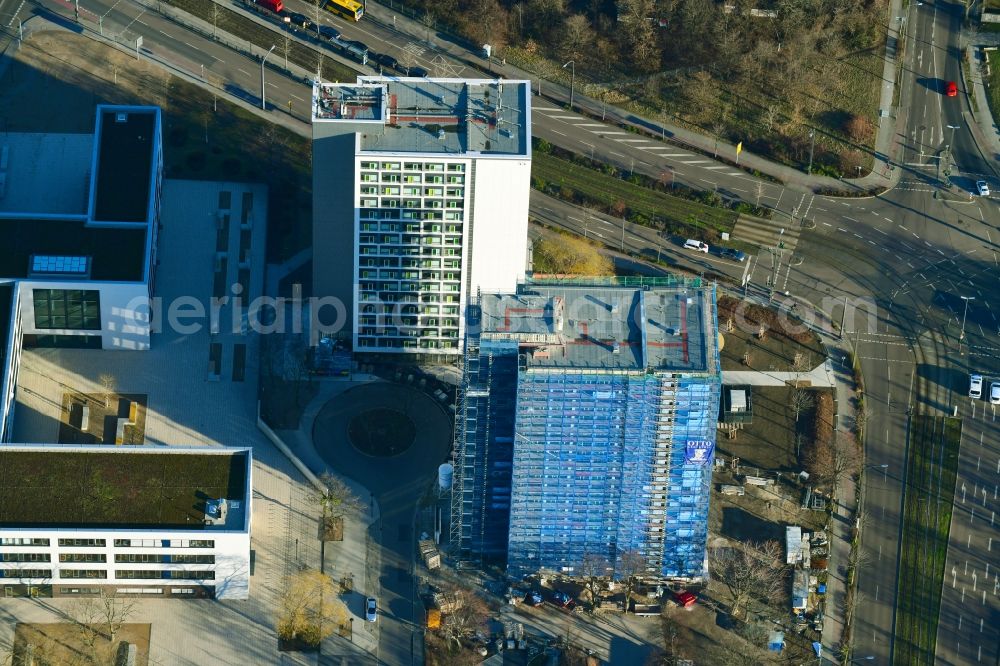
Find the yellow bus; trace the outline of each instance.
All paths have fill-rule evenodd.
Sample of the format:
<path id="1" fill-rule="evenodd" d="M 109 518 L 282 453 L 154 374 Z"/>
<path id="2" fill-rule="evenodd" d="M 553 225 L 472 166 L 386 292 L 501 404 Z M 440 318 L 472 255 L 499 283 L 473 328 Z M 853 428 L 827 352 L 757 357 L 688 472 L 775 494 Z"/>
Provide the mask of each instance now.
<path id="1" fill-rule="evenodd" d="M 357 0 L 328 0 L 325 9 L 353 21 L 359 21 L 363 15 L 364 9 L 362 3 Z"/>

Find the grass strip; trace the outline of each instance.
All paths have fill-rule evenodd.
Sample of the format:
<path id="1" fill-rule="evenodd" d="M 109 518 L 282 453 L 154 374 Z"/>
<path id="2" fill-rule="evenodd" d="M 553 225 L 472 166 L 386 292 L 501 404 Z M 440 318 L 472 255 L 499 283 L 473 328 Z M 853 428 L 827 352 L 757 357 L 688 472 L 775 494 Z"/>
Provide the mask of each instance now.
<path id="1" fill-rule="evenodd" d="M 902 553 L 898 578 L 896 621 L 895 663 L 932 666 L 934 661 L 939 610 L 947 550 L 961 434 L 960 419 L 920 415 L 913 418 L 909 451 L 907 481 L 904 490 Z"/>
<path id="2" fill-rule="evenodd" d="M 632 222 L 678 235 L 717 242 L 720 232 L 732 232 L 738 214 L 730 210 L 709 206 L 653 190 L 594 170 L 555 156 L 535 151 L 532 156 L 532 184 L 536 189 L 569 201 L 607 210 Z"/>

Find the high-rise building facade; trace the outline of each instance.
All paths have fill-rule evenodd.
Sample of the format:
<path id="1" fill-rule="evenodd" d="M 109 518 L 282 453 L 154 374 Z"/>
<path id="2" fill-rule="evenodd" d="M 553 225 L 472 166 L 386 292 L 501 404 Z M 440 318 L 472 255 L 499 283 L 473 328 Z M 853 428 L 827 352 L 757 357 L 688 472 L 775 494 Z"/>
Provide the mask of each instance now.
<path id="1" fill-rule="evenodd" d="M 318 315 L 327 330 L 349 331 L 355 351 L 458 354 L 464 338 L 464 310 L 470 296 L 480 291 L 513 291 L 525 274 L 530 173 L 530 87 L 528 81 L 361 77 L 353 84 L 316 83 L 313 98 L 314 235 L 313 295 L 331 300 Z"/>
<path id="2" fill-rule="evenodd" d="M 458 416 L 452 538 L 464 558 L 484 563 L 505 561 L 513 576 L 546 569 L 573 574 L 588 554 L 606 558 L 620 575 L 623 553 L 639 553 L 650 576 L 694 579 L 704 576 L 709 494 L 721 381 L 714 286 L 693 278 L 635 281 L 531 282 L 511 294 L 483 294 L 470 310 L 465 375 Z"/>

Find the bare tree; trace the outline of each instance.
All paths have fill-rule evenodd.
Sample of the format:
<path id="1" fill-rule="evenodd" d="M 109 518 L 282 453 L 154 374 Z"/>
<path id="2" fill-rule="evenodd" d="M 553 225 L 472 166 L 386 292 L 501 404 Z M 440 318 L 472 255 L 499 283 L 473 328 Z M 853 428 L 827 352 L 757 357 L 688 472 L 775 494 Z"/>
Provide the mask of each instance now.
<path id="1" fill-rule="evenodd" d="M 814 404 L 813 395 L 808 389 L 801 387 L 796 387 L 793 391 L 791 400 L 796 422 L 798 422 L 801 412 L 806 410 Z"/>
<path id="2" fill-rule="evenodd" d="M 280 604 L 276 621 L 277 634 L 284 640 L 300 640 L 310 645 L 318 645 L 338 628 L 348 621 L 349 614 L 345 605 L 339 598 L 333 580 L 325 574 L 317 570 L 305 569 L 288 577 Z"/>
<path id="3" fill-rule="evenodd" d="M 837 433 L 834 437 L 832 444 L 830 477 L 835 497 L 840 484 L 844 478 L 858 473 L 863 459 L 861 450 L 854 438 Z"/>
<path id="4" fill-rule="evenodd" d="M 212 20 L 213 28 L 213 40 L 217 35 L 217 28 L 219 16 L 221 15 L 221 9 L 218 4 L 213 2 L 210 6 L 209 12 Z"/>
<path id="5" fill-rule="evenodd" d="M 449 586 L 443 593 L 451 599 L 453 603 L 448 605 L 451 610 L 443 613 L 444 619 L 442 623 L 441 632 L 446 641 L 458 648 L 462 646 L 462 641 L 474 636 L 477 631 L 485 627 L 490 611 L 487 603 L 470 589 L 456 586 Z"/>
<path id="6" fill-rule="evenodd" d="M 724 585 L 729 597 L 731 615 L 737 617 L 746 610 L 748 606 L 755 602 L 769 603 L 778 595 L 785 583 L 785 572 L 786 566 L 783 560 L 781 548 L 776 541 L 760 542 L 744 542 L 735 547 L 713 548 L 710 558 L 714 576 Z"/>
<path id="7" fill-rule="evenodd" d="M 347 514 L 364 510 L 365 506 L 361 500 L 345 482 L 332 474 L 326 473 L 319 478 L 327 490 L 324 492 L 314 491 L 309 498 L 320 506 L 323 512 L 324 519 L 342 520 Z"/>
<path id="8" fill-rule="evenodd" d="M 591 604 L 596 607 L 598 603 L 599 595 L 599 590 L 601 579 L 608 575 L 611 567 L 606 557 L 596 553 L 588 553 L 584 555 L 580 568 L 581 575 L 584 580 L 585 586 L 590 596 Z"/>
<path id="9" fill-rule="evenodd" d="M 629 550 L 620 553 L 616 565 L 616 573 L 623 585 L 625 590 L 625 612 L 627 613 L 629 608 L 632 596 L 640 581 L 641 574 L 646 571 L 646 561 L 642 554 L 635 550 Z"/>
<path id="10" fill-rule="evenodd" d="M 116 391 L 117 383 L 115 376 L 109 373 L 103 373 L 98 377 L 102 390 L 106 409 L 110 407 L 111 400 Z"/>
<path id="11" fill-rule="evenodd" d="M 287 72 L 288 69 L 288 60 L 292 42 L 290 36 L 284 35 L 282 42 L 282 50 L 284 57 L 284 67 Z"/>
<path id="12" fill-rule="evenodd" d="M 115 592 L 101 589 L 98 596 L 81 599 L 71 605 L 68 611 L 76 625 L 81 642 L 85 645 L 95 664 L 107 663 L 116 650 L 120 631 L 134 612 L 136 602 L 134 598 L 118 596 Z"/>

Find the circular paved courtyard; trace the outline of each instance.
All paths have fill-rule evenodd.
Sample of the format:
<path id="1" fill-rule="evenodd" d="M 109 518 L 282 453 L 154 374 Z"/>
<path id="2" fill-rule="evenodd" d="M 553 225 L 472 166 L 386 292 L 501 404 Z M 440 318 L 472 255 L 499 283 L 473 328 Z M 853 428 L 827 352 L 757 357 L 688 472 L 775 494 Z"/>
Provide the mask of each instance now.
<path id="1" fill-rule="evenodd" d="M 355 387 L 333 397 L 319 412 L 313 425 L 313 442 L 317 452 L 332 469 L 363 484 L 381 499 L 390 490 L 394 501 L 411 502 L 421 495 L 436 476 L 438 465 L 446 461 L 452 443 L 452 421 L 440 404 L 430 396 L 412 387 L 388 382 L 376 382 Z"/>

